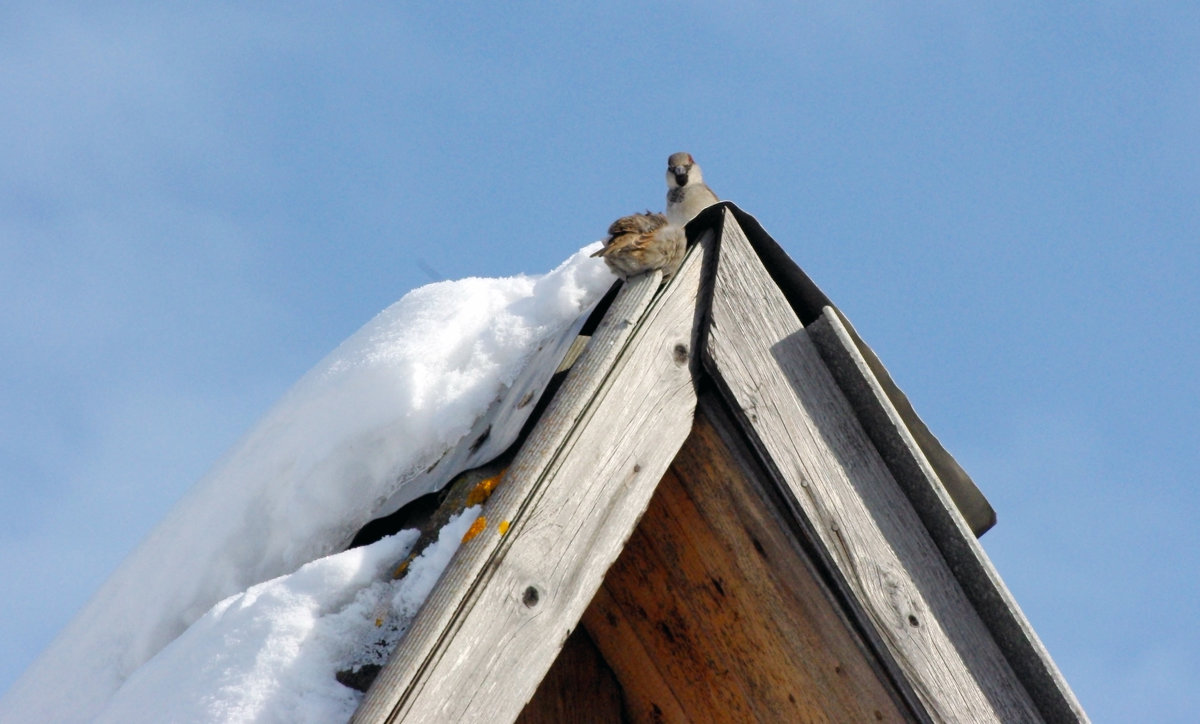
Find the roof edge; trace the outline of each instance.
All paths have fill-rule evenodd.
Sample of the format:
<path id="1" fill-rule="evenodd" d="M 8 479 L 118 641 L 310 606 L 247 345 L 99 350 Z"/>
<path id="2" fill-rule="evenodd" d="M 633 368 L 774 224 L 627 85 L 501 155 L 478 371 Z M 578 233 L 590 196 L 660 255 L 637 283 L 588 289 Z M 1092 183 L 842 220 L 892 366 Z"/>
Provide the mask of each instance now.
<path id="1" fill-rule="evenodd" d="M 846 316 L 765 230 L 757 219 L 727 200 L 708 208 L 689 223 L 687 228 L 690 242 L 707 228 L 719 228 L 721 215 L 727 210 L 732 214 L 772 279 L 777 285 L 803 325 L 808 326 L 820 319 L 825 307 L 833 307 L 857 348 L 933 468 L 943 486 L 977 538 L 996 524 L 996 512 L 969 475 L 929 429 L 872 349 L 864 342 Z"/>

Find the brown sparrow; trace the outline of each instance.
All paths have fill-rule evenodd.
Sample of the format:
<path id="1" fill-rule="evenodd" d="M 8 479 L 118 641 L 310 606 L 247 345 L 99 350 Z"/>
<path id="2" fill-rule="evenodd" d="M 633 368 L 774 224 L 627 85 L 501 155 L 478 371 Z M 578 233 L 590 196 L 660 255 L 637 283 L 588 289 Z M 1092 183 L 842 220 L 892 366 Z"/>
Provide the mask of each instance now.
<path id="1" fill-rule="evenodd" d="M 666 178 L 668 184 L 666 215 L 671 224 L 683 227 L 702 210 L 720 201 L 715 194 L 703 181 L 701 169 L 689 153 L 679 152 L 669 156 Z"/>
<path id="2" fill-rule="evenodd" d="M 608 229 L 609 236 L 603 248 L 592 254 L 593 257 L 601 257 L 613 272 L 624 279 L 652 270 L 662 269 L 664 281 L 675 273 L 681 264 L 686 248 L 686 235 L 682 227 L 670 223 L 664 214 L 647 212 L 623 217 L 613 222 Z"/>

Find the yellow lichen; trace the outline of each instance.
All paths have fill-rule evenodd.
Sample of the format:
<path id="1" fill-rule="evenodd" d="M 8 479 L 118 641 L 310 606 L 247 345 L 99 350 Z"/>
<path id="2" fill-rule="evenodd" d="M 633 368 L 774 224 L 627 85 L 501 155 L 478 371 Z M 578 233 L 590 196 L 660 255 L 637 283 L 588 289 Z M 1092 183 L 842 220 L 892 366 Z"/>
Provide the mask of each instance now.
<path id="1" fill-rule="evenodd" d="M 406 572 L 412 558 L 408 558 L 397 566 L 392 575 L 392 579 L 398 579 L 402 577 Z"/>
<path id="2" fill-rule="evenodd" d="M 481 480 L 471 491 L 467 497 L 466 507 L 471 507 L 486 502 L 500 482 L 506 470 L 505 468 L 495 475 Z"/>
<path id="3" fill-rule="evenodd" d="M 466 543 L 475 537 L 486 528 L 486 517 L 481 515 L 474 521 L 463 536 L 462 543 Z"/>
<path id="4" fill-rule="evenodd" d="M 510 522 L 506 520 L 502 520 L 498 525 L 498 530 L 500 535 L 502 536 L 506 535 L 508 531 L 510 526 Z"/>

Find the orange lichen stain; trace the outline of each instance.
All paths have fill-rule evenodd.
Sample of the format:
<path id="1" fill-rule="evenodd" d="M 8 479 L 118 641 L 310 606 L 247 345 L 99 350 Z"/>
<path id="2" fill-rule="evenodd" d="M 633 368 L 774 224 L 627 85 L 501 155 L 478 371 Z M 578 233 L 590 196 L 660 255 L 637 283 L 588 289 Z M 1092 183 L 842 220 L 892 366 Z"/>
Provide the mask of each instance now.
<path id="1" fill-rule="evenodd" d="M 498 530 L 500 535 L 502 536 L 506 535 L 510 527 L 510 522 L 507 520 L 502 520 L 498 525 Z"/>
<path id="2" fill-rule="evenodd" d="M 392 576 L 393 580 L 398 579 L 403 576 L 406 572 L 409 566 L 411 558 L 402 562 L 393 572 Z"/>
<path id="3" fill-rule="evenodd" d="M 462 543 L 466 543 L 481 533 L 486 527 L 486 517 L 481 515 L 470 526 L 463 536 Z"/>
<path id="4" fill-rule="evenodd" d="M 382 626 L 383 620 L 380 616 L 375 619 L 375 625 L 377 628 Z"/>
<path id="5" fill-rule="evenodd" d="M 507 469 L 506 468 L 495 475 L 481 480 L 471 491 L 467 496 L 466 507 L 470 507 L 481 504 L 487 501 L 500 482 Z"/>

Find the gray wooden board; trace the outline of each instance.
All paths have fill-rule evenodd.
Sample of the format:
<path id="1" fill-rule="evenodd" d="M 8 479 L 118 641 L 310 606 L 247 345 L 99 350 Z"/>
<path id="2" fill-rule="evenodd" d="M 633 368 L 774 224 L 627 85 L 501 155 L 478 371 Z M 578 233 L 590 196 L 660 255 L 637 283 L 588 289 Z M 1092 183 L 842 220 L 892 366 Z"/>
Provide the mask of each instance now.
<path id="1" fill-rule="evenodd" d="M 769 465 L 777 472 L 798 515 L 804 518 L 851 598 L 856 602 L 890 658 L 934 721 L 1009 722 L 1040 721 L 1041 717 L 960 586 L 911 505 L 872 444 L 803 327 L 755 255 L 731 215 L 725 216 L 713 289 L 705 361 Z"/>
<path id="2" fill-rule="evenodd" d="M 860 353 L 934 469 L 943 485 L 978 537 L 996 524 L 995 512 L 973 481 L 928 428 L 872 350 L 861 338 L 843 314 L 842 320 Z M 719 226 L 726 211 L 733 214 L 737 223 L 802 323 L 810 324 L 818 318 L 828 306 L 836 307 L 830 299 L 787 254 L 754 217 L 730 202 L 725 201 L 702 212 L 688 225 L 700 228 L 706 224 Z"/>
<path id="3" fill-rule="evenodd" d="M 834 309 L 828 306 L 823 315 L 806 329 L 889 469 L 904 491 L 965 592 L 1047 722 L 1086 722 L 1086 714 L 973 534 L 970 527 L 939 482 L 935 472 Z"/>
<path id="4" fill-rule="evenodd" d="M 697 246 L 668 285 L 656 295 L 660 275 L 656 272 L 629 280 L 485 508 L 486 529 L 460 549 L 356 713 L 355 722 L 414 721 L 513 721 L 533 694 L 644 511 L 656 485 L 691 429 L 696 399 L 689 367 L 704 246 Z M 506 535 L 497 530 L 501 520 L 511 524 Z"/>

